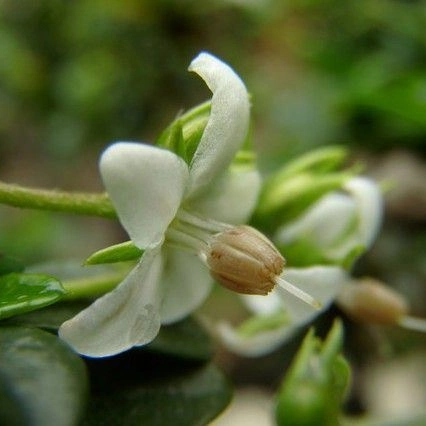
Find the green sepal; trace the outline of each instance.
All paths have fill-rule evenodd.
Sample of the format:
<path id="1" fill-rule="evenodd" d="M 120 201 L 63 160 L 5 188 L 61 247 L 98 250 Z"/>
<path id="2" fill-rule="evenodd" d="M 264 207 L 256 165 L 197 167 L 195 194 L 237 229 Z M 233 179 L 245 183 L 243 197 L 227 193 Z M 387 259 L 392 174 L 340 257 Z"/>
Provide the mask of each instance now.
<path id="1" fill-rule="evenodd" d="M 308 333 L 290 368 L 278 394 L 277 403 L 275 413 L 278 426 L 288 425 L 305 426 L 316 424 L 330 426 L 338 426 L 341 412 L 341 406 L 346 395 L 351 379 L 351 370 L 349 365 L 340 353 L 343 345 L 343 328 L 340 321 L 336 320 L 324 343 L 314 336 L 313 329 Z"/>
<path id="2" fill-rule="evenodd" d="M 323 250 L 322 250 L 317 246 L 313 244 L 306 238 L 300 238 L 293 242 L 285 244 L 277 244 L 276 246 L 285 258 L 287 263 L 293 267 L 308 267 L 314 265 L 319 265 L 334 264 L 338 263 L 327 258 Z"/>
<path id="3" fill-rule="evenodd" d="M 308 238 L 302 237 L 293 242 L 285 244 L 277 244 L 277 247 L 286 259 L 286 261 L 294 267 L 308 267 L 316 264 L 327 265 L 338 265 L 347 270 L 351 270 L 356 260 L 366 251 L 366 247 L 362 245 L 355 246 L 342 258 L 338 259 L 329 257 L 326 250 L 323 250 L 319 247 L 311 243 Z"/>
<path id="4" fill-rule="evenodd" d="M 286 164 L 265 181 L 265 186 L 272 185 L 272 186 L 291 176 L 308 171 L 317 174 L 324 174 L 336 171 L 341 167 L 348 156 L 348 150 L 342 146 L 327 146 L 309 152 L 300 156 Z"/>
<path id="5" fill-rule="evenodd" d="M 237 330 L 238 334 L 243 337 L 249 338 L 261 333 L 271 331 L 290 324 L 290 318 L 287 312 L 283 310 L 281 310 L 272 314 L 266 315 L 256 315 L 251 317 L 240 325 Z"/>
<path id="6" fill-rule="evenodd" d="M 156 144 L 161 147 L 168 149 L 180 156 L 189 165 L 191 161 L 200 141 L 206 125 L 210 116 L 211 102 L 208 101 L 193 108 L 173 121 L 160 135 L 157 139 Z"/>
<path id="7" fill-rule="evenodd" d="M 319 176 L 311 173 L 301 173 L 290 177 L 272 185 L 265 185 L 262 189 L 256 211 L 255 211 L 253 220 L 255 224 L 272 229 L 277 226 L 282 225 L 294 219 L 316 201 L 329 192 L 341 188 L 343 184 L 355 175 L 355 171 L 346 171 L 342 172 L 330 173 Z"/>
<path id="8" fill-rule="evenodd" d="M 141 257 L 144 251 L 135 246 L 132 241 L 128 241 L 105 248 L 94 253 L 85 260 L 84 265 L 93 265 L 119 262 L 135 260 Z"/>
<path id="9" fill-rule="evenodd" d="M 66 292 L 61 284 L 57 279 L 47 275 L 37 274 L 11 273 L 0 277 L 0 319 L 6 318 L 41 308 L 54 303 L 65 297 Z"/>
<path id="10" fill-rule="evenodd" d="M 160 135 L 157 139 L 156 145 L 170 150 L 179 156 L 189 165 L 190 165 L 201 139 L 210 116 L 211 106 L 211 101 L 207 101 L 191 109 L 187 112 L 175 119 Z M 255 154 L 252 150 L 252 133 L 250 128 L 241 149 L 233 159 L 232 166 L 239 167 L 252 168 L 256 166 L 256 158 Z"/>
<path id="11" fill-rule="evenodd" d="M 350 251 L 341 262 L 341 266 L 347 270 L 351 270 L 356 260 L 363 254 L 367 251 L 367 248 L 363 245 L 358 245 L 354 247 L 350 250 Z"/>

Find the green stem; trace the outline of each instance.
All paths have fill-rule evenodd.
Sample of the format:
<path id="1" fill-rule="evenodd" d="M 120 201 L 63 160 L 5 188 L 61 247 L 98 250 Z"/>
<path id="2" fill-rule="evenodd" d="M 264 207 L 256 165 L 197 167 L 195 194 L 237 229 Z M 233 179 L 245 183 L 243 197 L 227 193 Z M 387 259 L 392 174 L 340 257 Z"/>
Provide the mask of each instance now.
<path id="1" fill-rule="evenodd" d="M 124 278 L 126 274 L 120 273 L 112 273 L 94 277 L 75 279 L 65 280 L 61 283 L 66 291 L 66 294 L 63 300 L 73 300 L 92 297 L 98 297 L 114 289 Z"/>
<path id="2" fill-rule="evenodd" d="M 85 193 L 38 189 L 27 188 L 17 185 L 0 182 L 0 204 L 4 204 L 16 207 L 43 210 L 71 213 L 90 216 L 95 216 L 112 219 L 116 217 L 115 211 L 107 195 L 103 193 Z"/>

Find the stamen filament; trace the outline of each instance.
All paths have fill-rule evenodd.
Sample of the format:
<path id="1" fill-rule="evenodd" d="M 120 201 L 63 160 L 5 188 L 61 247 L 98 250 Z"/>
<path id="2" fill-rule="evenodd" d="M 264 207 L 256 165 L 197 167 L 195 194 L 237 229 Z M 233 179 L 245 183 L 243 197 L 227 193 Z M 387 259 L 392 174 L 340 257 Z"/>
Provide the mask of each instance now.
<path id="1" fill-rule="evenodd" d="M 166 239 L 167 237 L 169 243 L 178 247 L 188 249 L 193 252 L 206 252 L 208 248 L 207 243 L 201 239 L 173 227 L 169 227 L 166 234 Z"/>
<path id="2" fill-rule="evenodd" d="M 401 327 L 412 330 L 422 332 L 426 332 L 426 319 L 413 317 L 409 316 L 404 316 L 399 319 L 398 323 Z"/>
<path id="3" fill-rule="evenodd" d="M 275 283 L 282 289 L 292 294 L 315 309 L 318 310 L 322 308 L 322 303 L 317 300 L 307 293 L 285 280 L 280 276 L 276 276 Z"/>
<path id="4" fill-rule="evenodd" d="M 177 214 L 177 218 L 181 221 L 200 229 L 205 231 L 209 231 L 214 233 L 218 233 L 223 231 L 232 227 L 232 226 L 221 222 L 210 219 L 206 219 L 196 216 L 185 211 L 181 209 Z"/>

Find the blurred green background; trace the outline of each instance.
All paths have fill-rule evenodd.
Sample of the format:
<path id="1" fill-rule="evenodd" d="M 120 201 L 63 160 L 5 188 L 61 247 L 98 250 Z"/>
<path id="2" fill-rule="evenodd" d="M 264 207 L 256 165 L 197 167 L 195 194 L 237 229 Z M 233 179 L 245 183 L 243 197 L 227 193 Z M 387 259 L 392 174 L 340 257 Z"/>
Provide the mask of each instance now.
<path id="1" fill-rule="evenodd" d="M 426 266 L 424 260 L 426 252 L 426 172 L 424 163 L 426 148 L 426 4 L 425 0 L 213 0 L 206 2 L 191 0 L 73 0 L 0 0 L 0 179 L 10 183 L 73 190 L 102 190 L 97 169 L 97 157 L 106 145 L 117 140 L 152 141 L 177 114 L 210 96 L 203 83 L 185 71 L 190 61 L 200 50 L 207 50 L 230 63 L 241 76 L 252 94 L 254 140 L 259 153 L 259 164 L 266 173 L 299 153 L 324 144 L 343 144 L 353 148 L 353 159 L 364 159 L 369 174 L 387 182 L 387 211 L 385 231 L 370 254 L 358 267 L 358 274 L 373 273 L 406 294 L 418 314 L 426 316 Z M 94 251 L 125 238 L 120 228 L 100 219 L 79 218 L 0 207 L 0 250 L 21 258 L 28 263 L 67 257 L 83 259 Z M 411 347 L 402 336 L 400 348 Z"/>

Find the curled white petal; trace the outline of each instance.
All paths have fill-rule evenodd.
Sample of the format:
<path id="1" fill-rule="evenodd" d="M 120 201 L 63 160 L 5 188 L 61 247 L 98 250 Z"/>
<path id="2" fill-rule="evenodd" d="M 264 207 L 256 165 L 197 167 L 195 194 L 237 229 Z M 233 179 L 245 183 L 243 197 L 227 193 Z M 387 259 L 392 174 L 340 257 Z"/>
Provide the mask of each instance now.
<path id="1" fill-rule="evenodd" d="M 164 264 L 164 270 L 161 279 L 161 285 L 163 288 L 163 298 L 161 308 L 161 318 L 162 324 L 168 324 L 180 320 L 196 309 L 207 298 L 212 286 L 212 280 L 206 268 L 197 256 L 178 249 L 170 248 L 165 255 Z"/>
<path id="2" fill-rule="evenodd" d="M 209 119 L 190 166 L 191 186 L 187 196 L 192 196 L 212 181 L 214 177 L 220 174 L 225 170 L 244 141 L 248 130 L 250 105 L 247 91 L 245 85 L 234 71 L 226 64 L 209 53 L 201 53 L 190 63 L 189 70 L 198 74 L 206 83 L 213 93 L 211 104 L 211 111 Z"/>
<path id="3" fill-rule="evenodd" d="M 59 330 L 59 336 L 80 354 L 92 357 L 102 357 L 114 355 L 136 346 L 144 345 L 153 340 L 158 333 L 160 326 L 159 306 L 161 297 L 159 281 L 162 267 L 162 259 L 158 249 L 146 251 L 141 261 L 116 289 L 100 298 L 87 308 L 71 319 L 62 324 Z"/>
<path id="4" fill-rule="evenodd" d="M 261 180 L 259 172 L 253 169 L 237 169 L 232 168 L 221 176 L 221 178 L 216 180 L 214 185 L 209 186 L 209 190 L 204 193 L 193 201 L 192 206 L 198 213 L 222 222 L 232 224 L 237 224 L 246 223 L 255 208 L 261 185 Z"/>
<path id="5" fill-rule="evenodd" d="M 249 310 L 255 314 L 260 315 L 269 315 L 273 314 L 282 308 L 282 300 L 280 294 L 275 287 L 267 296 L 249 295 L 241 295 L 242 300 Z"/>
<path id="6" fill-rule="evenodd" d="M 306 239 L 322 250 L 328 258 L 337 260 L 344 259 L 354 249 L 358 247 L 369 248 L 376 237 L 382 221 L 383 209 L 381 193 L 376 183 L 368 178 L 356 177 L 349 180 L 344 186 L 345 193 L 336 191 L 324 196 L 296 220 L 281 227 L 276 233 L 275 240 L 281 244 L 290 244 L 300 239 Z"/>
<path id="7" fill-rule="evenodd" d="M 346 190 L 353 195 L 357 207 L 359 222 L 360 243 L 366 247 L 370 247 L 374 241 L 380 228 L 383 217 L 383 199 L 379 187 L 373 180 L 363 177 L 355 177 L 347 182 L 345 185 Z"/>
<path id="8" fill-rule="evenodd" d="M 355 202 L 346 194 L 336 192 L 325 195 L 296 220 L 282 227 L 277 231 L 276 240 L 281 244 L 288 244 L 300 238 L 309 238 L 312 242 L 320 247 L 327 247 L 333 244 L 347 229 L 351 221 L 355 219 L 356 211 Z"/>
<path id="9" fill-rule="evenodd" d="M 173 220 L 180 205 L 188 180 L 188 169 L 184 161 L 170 151 L 143 144 L 126 142 L 112 144 L 103 154 L 100 161 L 100 168 L 106 189 L 117 211 L 120 220 L 133 242 L 140 248 L 145 248 L 156 245 L 162 241 L 163 235 L 169 224 Z"/>
<path id="10" fill-rule="evenodd" d="M 306 268 L 289 268 L 285 270 L 284 275 L 285 280 L 296 286 L 313 297 L 322 304 L 322 310 L 316 310 L 293 295 L 285 291 L 281 291 L 279 287 L 276 288 L 281 294 L 283 307 L 289 314 L 293 324 L 301 326 L 313 320 L 320 313 L 330 306 L 343 286 L 349 282 L 348 276 L 344 269 L 334 266 L 314 266 Z"/>

